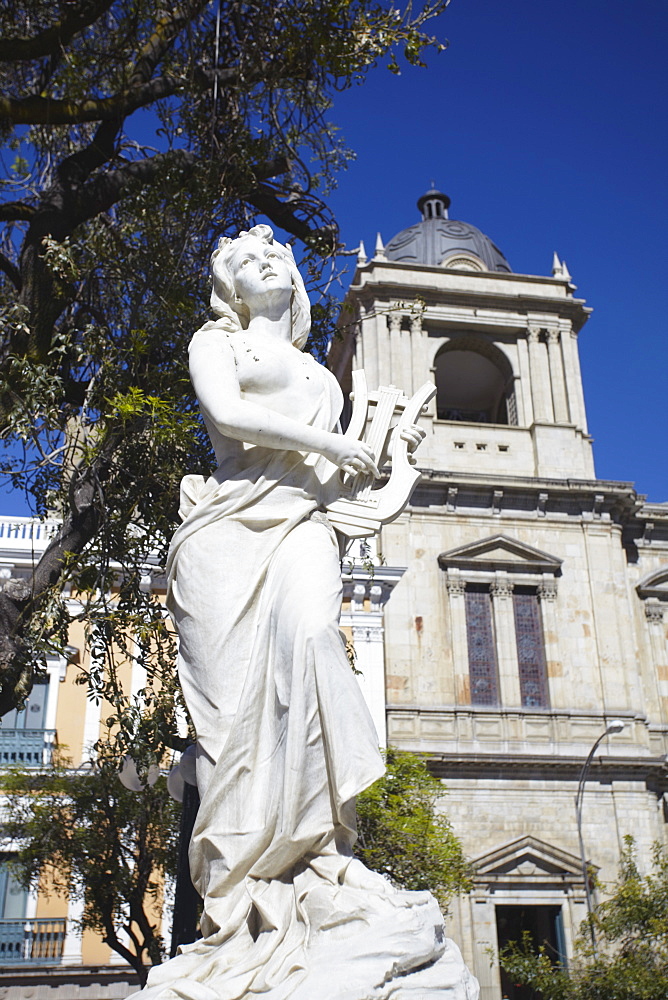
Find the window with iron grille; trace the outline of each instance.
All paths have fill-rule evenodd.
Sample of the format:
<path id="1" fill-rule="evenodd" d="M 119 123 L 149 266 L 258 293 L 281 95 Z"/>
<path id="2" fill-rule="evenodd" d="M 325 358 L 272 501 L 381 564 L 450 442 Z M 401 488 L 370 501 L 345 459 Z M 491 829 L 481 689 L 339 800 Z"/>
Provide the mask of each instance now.
<path id="1" fill-rule="evenodd" d="M 465 593 L 466 622 L 468 654 L 471 704 L 496 706 L 499 702 L 498 691 L 498 675 L 491 602 L 491 595 L 488 588 L 468 586 Z"/>
<path id="2" fill-rule="evenodd" d="M 513 594 L 513 604 L 522 707 L 549 707 L 547 676 L 542 625 L 538 595 L 527 588 L 516 587 Z"/>

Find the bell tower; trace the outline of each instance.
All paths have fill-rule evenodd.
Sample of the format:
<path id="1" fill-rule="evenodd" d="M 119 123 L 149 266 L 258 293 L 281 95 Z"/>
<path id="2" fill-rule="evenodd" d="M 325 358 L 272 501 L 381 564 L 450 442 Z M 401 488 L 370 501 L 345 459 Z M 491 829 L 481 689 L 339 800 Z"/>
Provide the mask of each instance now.
<path id="1" fill-rule="evenodd" d="M 449 219 L 450 198 L 432 188 L 417 201 L 421 220 L 394 236 L 385 246 L 379 234 L 372 259 L 367 259 L 362 245 L 344 313 L 343 340 L 333 345 L 329 364 L 347 389 L 352 369 L 364 367 L 369 385 L 396 384 L 409 395 L 429 378 L 439 389 L 427 412 L 428 436 L 420 451 L 420 466 L 436 470 L 565 479 L 594 479 L 591 440 L 588 435 L 576 337 L 591 312 L 576 293 L 566 266 L 555 257 L 551 276 L 517 275 L 491 239 L 470 223 Z"/>
<path id="2" fill-rule="evenodd" d="M 381 530 L 374 574 L 365 581 L 365 560 L 352 560 L 348 588 L 353 595 L 341 621 L 349 629 L 381 738 L 392 746 L 427 755 L 432 770 L 447 786 L 446 812 L 473 864 L 475 890 L 469 898 L 453 901 L 452 930 L 481 985 L 481 1000 L 518 996 L 490 955 L 526 930 L 565 958 L 572 956 L 574 935 L 587 912 L 586 859 L 600 871 L 601 885 L 614 880 L 624 835 L 633 833 L 648 867 L 652 840 L 666 842 L 665 814 L 656 808 L 657 795 L 668 794 L 664 757 L 668 748 L 668 504 L 647 504 L 630 483 L 596 479 L 583 397 L 577 338 L 591 311 L 576 294 L 566 265 L 555 256 L 550 275 L 517 274 L 492 240 L 473 225 L 449 218 L 450 198 L 432 187 L 418 200 L 420 219 L 384 244 L 379 235 L 371 260 L 362 247 L 341 320 L 343 338 L 334 342 L 328 362 L 346 391 L 354 369 L 364 368 L 370 389 L 394 384 L 410 396 L 427 380 L 435 381 L 437 393 L 420 419 L 427 435 L 416 456 L 422 477 L 404 513 Z M 581 840 L 572 803 L 593 746 L 599 747 L 596 769 L 590 771 Z"/>

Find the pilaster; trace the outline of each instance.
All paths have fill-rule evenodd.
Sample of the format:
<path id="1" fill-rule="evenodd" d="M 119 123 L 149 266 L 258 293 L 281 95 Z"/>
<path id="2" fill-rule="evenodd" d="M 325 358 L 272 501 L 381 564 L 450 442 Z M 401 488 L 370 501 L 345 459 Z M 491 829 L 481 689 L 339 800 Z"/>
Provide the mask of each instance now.
<path id="1" fill-rule="evenodd" d="M 66 929 L 61 964 L 65 966 L 80 966 L 82 962 L 82 946 L 83 934 L 80 924 L 84 909 L 84 901 L 82 897 L 71 895 L 68 902 Z"/>
<path id="2" fill-rule="evenodd" d="M 666 639 L 664 620 L 665 610 L 665 603 L 655 598 L 649 598 L 644 601 L 644 612 L 650 645 L 652 672 L 657 679 L 657 683 L 661 720 L 664 725 L 668 722 L 668 643 Z"/>
<path id="3" fill-rule="evenodd" d="M 86 705 L 82 740 L 81 757 L 82 763 L 88 762 L 90 758 L 93 746 L 99 740 L 100 736 L 101 715 L 102 703 L 101 698 L 93 699 L 89 697 L 86 701 Z"/>
<path id="4" fill-rule="evenodd" d="M 500 704 L 509 707 L 521 707 L 521 696 L 512 594 L 515 586 L 503 571 L 498 571 L 494 582 L 490 585 L 497 649 Z"/>
<path id="5" fill-rule="evenodd" d="M 557 594 L 556 579 L 552 576 L 545 576 L 542 582 L 538 587 L 543 633 L 543 638 L 548 685 L 549 701 L 550 706 L 554 708 L 564 708 L 569 707 L 572 700 L 568 695 L 568 690 L 559 648 L 559 630 L 556 610 Z"/>
<path id="6" fill-rule="evenodd" d="M 353 552 L 343 560 L 343 594 L 344 608 L 340 621 L 342 628 L 349 629 L 355 654 L 355 666 L 359 683 L 378 736 L 379 745 L 384 747 L 387 742 L 386 717 L 386 705 L 384 608 L 394 588 L 405 572 L 405 567 L 380 565 L 381 560 L 376 552 L 376 538 L 369 541 L 355 541 Z"/>
<path id="7" fill-rule="evenodd" d="M 391 363 L 392 345 L 400 338 L 401 314 L 397 312 L 390 312 L 389 317 L 382 312 L 377 312 L 375 318 L 377 355 L 377 364 L 376 383 L 372 379 L 368 379 L 369 387 L 374 389 L 381 385 L 392 385 Z"/>
<path id="8" fill-rule="evenodd" d="M 568 321 L 563 321 L 560 328 L 562 353 L 564 368 L 566 388 L 570 412 L 572 421 L 583 433 L 587 434 L 587 424 L 584 397 L 577 344 L 577 335 Z"/>
<path id="9" fill-rule="evenodd" d="M 560 344 L 560 335 L 558 330 L 552 328 L 547 330 L 547 342 L 551 387 L 555 419 L 557 423 L 569 423 L 569 413 L 565 385 L 563 361 Z"/>
<path id="10" fill-rule="evenodd" d="M 451 626 L 450 633 L 452 640 L 452 660 L 454 675 L 456 704 L 461 705 L 470 705 L 470 684 L 468 662 L 468 649 L 466 624 L 465 583 L 457 569 L 450 569 L 446 575 L 446 583 Z"/>
<path id="11" fill-rule="evenodd" d="M 517 345 L 518 372 L 519 377 L 516 381 L 515 386 L 518 414 L 518 427 L 529 427 L 533 423 L 534 417 L 531 389 L 531 375 L 527 340 L 523 338 L 518 338 Z"/>
<path id="12" fill-rule="evenodd" d="M 527 331 L 527 339 L 528 345 L 534 418 L 535 422 L 552 422 L 554 418 L 551 396 L 546 345 L 541 341 L 540 330 L 538 326 L 530 325 Z"/>

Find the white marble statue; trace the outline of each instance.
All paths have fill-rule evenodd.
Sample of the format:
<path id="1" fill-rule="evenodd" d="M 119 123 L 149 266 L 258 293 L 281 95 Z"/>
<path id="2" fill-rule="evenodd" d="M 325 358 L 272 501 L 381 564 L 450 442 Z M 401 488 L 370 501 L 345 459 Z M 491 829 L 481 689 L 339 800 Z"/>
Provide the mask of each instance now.
<path id="1" fill-rule="evenodd" d="M 189 352 L 192 378 L 219 465 L 211 477 L 187 476 L 182 485 L 181 525 L 174 535 L 169 561 L 169 607 L 179 630 L 179 675 L 197 733 L 197 780 L 202 800 L 190 849 L 191 876 L 204 901 L 201 938 L 164 965 L 153 968 L 140 1000 L 378 1000 L 438 997 L 447 1000 L 476 1000 L 478 991 L 455 946 L 446 939 L 439 907 L 429 893 L 399 891 L 351 857 L 355 834 L 355 796 L 384 773 L 375 731 L 347 657 L 338 627 L 341 585 L 337 537 L 323 510 L 341 491 L 340 473 L 378 475 L 371 447 L 337 432 L 343 397 L 334 376 L 302 350 L 310 327 L 309 301 L 290 249 L 274 242 L 271 228 L 258 225 L 235 240 L 222 239 L 212 258 L 214 320 L 193 336 Z M 414 427 L 407 435 L 413 448 L 423 435 Z"/>

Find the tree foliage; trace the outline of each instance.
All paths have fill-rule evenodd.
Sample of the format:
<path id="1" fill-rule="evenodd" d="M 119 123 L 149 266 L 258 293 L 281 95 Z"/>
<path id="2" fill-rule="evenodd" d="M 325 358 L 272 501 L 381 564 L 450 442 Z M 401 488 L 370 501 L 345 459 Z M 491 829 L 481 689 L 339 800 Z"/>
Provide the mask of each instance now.
<path id="1" fill-rule="evenodd" d="M 96 765 L 72 770 L 63 758 L 48 771 L 9 769 L 0 776 L 0 788 L 4 794 L 3 834 L 21 845 L 13 869 L 26 886 L 45 880 L 53 891 L 85 902 L 81 926 L 99 932 L 106 943 L 133 966 L 144 983 L 148 967 L 165 959 L 165 948 L 152 911 L 160 898 L 165 876 L 176 876 L 179 805 L 170 798 L 163 776 L 152 787 L 145 779 L 156 757 L 145 740 L 142 751 L 137 741 L 132 752 L 145 788 L 140 792 L 129 792 L 119 781 L 116 742 L 111 737 L 97 744 Z M 444 791 L 442 784 L 429 773 L 425 761 L 419 756 L 390 749 L 386 754 L 387 774 L 358 797 L 358 858 L 402 888 L 432 890 L 445 912 L 450 897 L 470 889 L 470 870 L 448 820 L 434 810 Z"/>
<path id="2" fill-rule="evenodd" d="M 358 837 L 354 852 L 368 867 L 385 875 L 396 885 L 407 889 L 428 890 L 434 894 L 445 911 L 452 896 L 470 890 L 470 870 L 460 845 L 447 818 L 436 811 L 436 803 L 444 795 L 444 786 L 429 771 L 424 759 L 417 755 L 391 748 L 385 752 L 386 774 L 357 798 Z"/>
<path id="3" fill-rule="evenodd" d="M 152 786 L 147 783 L 141 792 L 128 791 L 119 781 L 115 747 L 101 743 L 96 766 L 72 770 L 63 759 L 48 771 L 10 769 L 1 775 L 0 786 L 5 794 L 3 832 L 21 846 L 12 867 L 25 886 L 44 880 L 51 890 L 68 898 L 82 899 L 84 904 L 80 927 L 98 932 L 104 941 L 136 969 L 143 984 L 146 978 L 146 965 L 162 962 L 164 947 L 152 909 L 160 902 L 165 875 L 176 875 L 179 806 L 168 794 L 164 776 Z"/>
<path id="4" fill-rule="evenodd" d="M 327 117 L 333 93 L 359 82 L 378 62 L 397 72 L 401 59 L 418 66 L 427 47 L 443 48 L 424 28 L 449 0 L 427 0 L 415 9 L 372 0 L 182 0 L 163 7 L 149 0 L 8 0 L 0 14 L 0 440 L 8 447 L 0 470 L 29 494 L 38 515 L 53 514 L 62 523 L 30 580 L 11 580 L 0 593 L 0 714 L 23 702 L 46 653 L 64 649 L 67 617 L 61 594 L 67 584 L 81 601 L 81 613 L 107 652 L 130 629 L 143 635 L 143 649 L 160 647 L 165 663 L 174 652 L 159 616 L 142 590 L 142 578 L 159 571 L 177 519 L 178 484 L 183 472 L 209 471 L 211 458 L 187 377 L 186 352 L 188 337 L 207 317 L 206 265 L 214 238 L 249 226 L 259 213 L 303 245 L 303 263 L 316 299 L 315 340 L 330 333 L 334 309 L 326 291 L 338 245 L 338 230 L 324 199 L 350 154 Z M 121 695 L 100 676 L 91 680 L 112 703 Z M 118 610 L 107 598 L 118 587 Z"/>
<path id="5" fill-rule="evenodd" d="M 576 943 L 576 957 L 570 969 L 555 966 L 543 946 L 535 952 L 527 935 L 522 942 L 511 942 L 500 954 L 502 965 L 516 981 L 537 990 L 544 1000 L 666 1000 L 668 996 L 668 854 L 657 844 L 654 851 L 654 871 L 643 875 L 638 867 L 633 837 L 626 837 L 617 881 L 613 884 L 609 898 L 597 905 L 591 917 L 598 946 L 594 953 L 588 919 L 583 922 Z"/>

